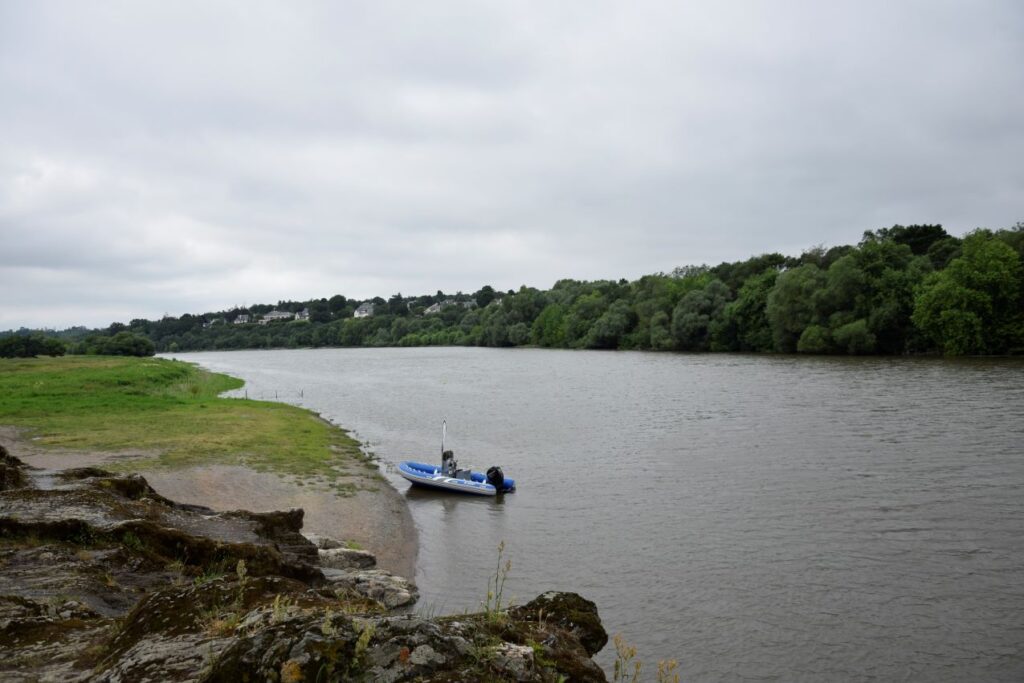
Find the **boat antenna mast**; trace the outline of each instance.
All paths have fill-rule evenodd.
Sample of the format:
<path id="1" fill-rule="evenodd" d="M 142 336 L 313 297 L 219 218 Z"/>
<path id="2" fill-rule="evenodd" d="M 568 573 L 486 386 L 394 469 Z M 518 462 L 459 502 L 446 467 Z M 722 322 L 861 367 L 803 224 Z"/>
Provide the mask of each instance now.
<path id="1" fill-rule="evenodd" d="M 442 473 L 446 476 L 454 476 L 456 471 L 456 465 L 452 451 L 445 451 L 446 431 L 446 420 L 442 419 L 442 436 L 441 453 Z"/>

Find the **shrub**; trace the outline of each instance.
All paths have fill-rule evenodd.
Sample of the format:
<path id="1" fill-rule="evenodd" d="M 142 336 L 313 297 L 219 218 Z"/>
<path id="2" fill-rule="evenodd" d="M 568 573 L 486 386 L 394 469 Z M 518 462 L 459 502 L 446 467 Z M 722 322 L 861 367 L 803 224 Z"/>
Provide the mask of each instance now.
<path id="1" fill-rule="evenodd" d="M 87 338 L 73 349 L 74 353 L 89 355 L 96 355 L 145 356 L 151 356 L 155 354 L 155 345 L 148 338 L 125 331 L 123 331 L 111 336 L 94 335 Z"/>
<path id="2" fill-rule="evenodd" d="M 868 329 L 866 320 L 860 319 L 838 327 L 832 334 L 833 340 L 838 347 L 850 354 L 865 354 L 872 353 L 876 346 L 876 338 Z"/>
<path id="3" fill-rule="evenodd" d="M 812 324 L 807 327 L 801 335 L 797 344 L 797 351 L 801 353 L 816 354 L 827 353 L 830 348 L 829 335 L 827 330 L 820 325 Z"/>
<path id="4" fill-rule="evenodd" d="M 36 334 L 31 335 L 13 335 L 0 339 L 0 357 L 9 358 L 29 358 L 41 355 L 46 355 L 54 357 L 63 356 L 68 349 L 62 340 L 51 338 Z"/>

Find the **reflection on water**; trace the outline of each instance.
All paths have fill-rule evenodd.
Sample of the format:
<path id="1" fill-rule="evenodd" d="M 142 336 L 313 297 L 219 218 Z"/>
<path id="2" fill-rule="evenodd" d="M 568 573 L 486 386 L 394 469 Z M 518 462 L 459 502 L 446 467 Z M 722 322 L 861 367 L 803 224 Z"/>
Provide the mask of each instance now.
<path id="1" fill-rule="evenodd" d="M 250 398 L 281 396 L 354 430 L 384 461 L 431 460 L 438 451 L 441 418 L 448 418 L 448 443 L 462 464 L 481 470 L 498 463 L 519 489 L 500 500 L 418 491 L 393 474 L 389 475 L 411 507 L 421 537 L 417 578 L 428 610 L 478 609 L 503 539 L 513 566 L 505 592 L 525 601 L 548 589 L 574 590 L 597 602 L 607 628 L 636 643 L 645 661 L 676 656 L 686 680 L 1024 679 L 1024 593 L 1020 589 L 1024 566 L 1024 363 L 1011 360 L 804 358 L 443 348 L 322 350 L 185 354 L 181 357 L 245 378 Z"/>
<path id="2" fill-rule="evenodd" d="M 404 493 L 405 500 L 411 504 L 416 504 L 428 500 L 430 504 L 438 505 L 447 510 L 454 510 L 461 506 L 473 505 L 485 507 L 489 509 L 500 509 L 505 504 L 506 496 L 502 495 L 491 497 L 468 495 L 454 496 L 450 494 L 421 487 L 409 486 Z"/>

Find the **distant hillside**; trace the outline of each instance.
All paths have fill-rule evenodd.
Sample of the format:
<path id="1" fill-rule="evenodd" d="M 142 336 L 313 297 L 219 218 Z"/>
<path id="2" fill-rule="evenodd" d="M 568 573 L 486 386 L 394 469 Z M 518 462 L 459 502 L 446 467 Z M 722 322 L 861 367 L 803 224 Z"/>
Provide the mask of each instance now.
<path id="1" fill-rule="evenodd" d="M 72 342 L 71 352 L 88 350 L 87 338 L 127 331 L 149 338 L 160 352 L 193 350 L 353 346 L 475 345 L 501 347 L 531 345 L 560 348 L 861 354 L 943 353 L 949 355 L 1024 353 L 1024 223 L 999 231 L 977 230 L 961 238 L 951 236 L 939 225 L 898 226 L 865 233 L 858 245 L 810 249 L 795 257 L 773 253 L 715 266 L 692 266 L 631 281 L 560 281 L 547 291 L 524 287 L 499 293 L 487 285 L 471 294 L 400 295 L 358 302 L 340 295 L 309 301 L 288 301 L 158 320 L 137 319 L 97 331 L 74 330 L 62 334 Z"/>

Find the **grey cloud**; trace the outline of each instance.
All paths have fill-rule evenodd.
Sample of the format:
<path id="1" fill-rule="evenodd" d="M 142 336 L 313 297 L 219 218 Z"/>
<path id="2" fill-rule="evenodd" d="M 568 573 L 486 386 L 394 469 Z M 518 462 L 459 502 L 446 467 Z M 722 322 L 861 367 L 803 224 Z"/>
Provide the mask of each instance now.
<path id="1" fill-rule="evenodd" d="M 941 222 L 957 234 L 981 225 L 1000 228 L 1022 219 L 1024 131 L 1024 9 L 1010 1 L 974 3 L 638 3 L 534 4 L 520 3 L 5 3 L 0 6 L 0 218 L 0 329 L 25 324 L 107 324 L 111 319 L 217 309 L 239 303 L 343 294 L 355 297 L 527 284 L 545 288 L 559 278 L 634 277 L 684 264 L 746 258 L 757 253 L 855 241 L 862 231 L 899 222 Z"/>

